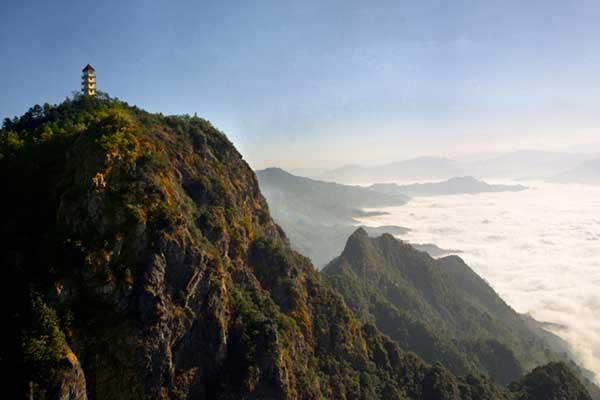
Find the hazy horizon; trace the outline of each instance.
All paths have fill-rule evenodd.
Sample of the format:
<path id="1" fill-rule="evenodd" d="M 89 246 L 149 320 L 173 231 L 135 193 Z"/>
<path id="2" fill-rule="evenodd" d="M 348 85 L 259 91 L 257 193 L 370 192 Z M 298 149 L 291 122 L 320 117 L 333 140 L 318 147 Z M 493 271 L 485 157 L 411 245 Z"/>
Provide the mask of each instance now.
<path id="1" fill-rule="evenodd" d="M 491 159 L 513 154 L 535 152 L 551 154 L 577 155 L 590 156 L 590 158 L 600 157 L 600 142 L 593 141 L 573 145 L 554 147 L 556 148 L 521 148 L 517 147 L 504 149 L 475 151 L 471 152 L 439 153 L 411 153 L 394 158 L 384 159 L 366 159 L 361 161 L 355 160 L 336 162 L 324 162 L 323 164 L 291 165 L 283 160 L 280 164 L 270 163 L 260 164 L 257 166 L 252 165 L 253 169 L 257 170 L 261 170 L 269 168 L 279 168 L 302 176 L 302 172 L 315 171 L 325 172 L 349 166 L 362 166 L 367 167 L 380 166 L 419 159 L 432 158 L 446 159 L 456 161 L 473 161 Z"/>

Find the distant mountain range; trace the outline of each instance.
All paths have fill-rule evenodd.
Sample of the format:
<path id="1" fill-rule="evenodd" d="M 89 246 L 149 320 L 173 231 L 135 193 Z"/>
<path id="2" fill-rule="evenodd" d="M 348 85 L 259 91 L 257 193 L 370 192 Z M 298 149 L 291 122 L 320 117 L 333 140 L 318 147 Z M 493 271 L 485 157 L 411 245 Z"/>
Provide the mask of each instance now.
<path id="1" fill-rule="evenodd" d="M 353 217 L 363 217 L 366 213 L 361 209 L 366 207 L 375 208 L 403 205 L 408 201 L 408 197 L 402 194 L 388 194 L 382 193 L 358 186 L 353 186 L 321 181 L 293 175 L 279 168 L 269 168 L 256 172 L 264 195 L 269 199 L 269 204 L 273 206 L 273 211 L 277 213 L 285 208 L 286 212 L 301 218 L 308 215 L 311 219 L 317 219 L 321 222 L 334 223 L 344 223 L 353 222 Z"/>
<path id="2" fill-rule="evenodd" d="M 471 177 L 452 178 L 443 182 L 411 185 L 377 184 L 367 187 L 345 185 L 296 176 L 278 168 L 269 168 L 256 172 L 262 192 L 267 200 L 272 214 L 288 235 L 293 246 L 312 260 L 317 266 L 322 267 L 342 250 L 347 238 L 357 227 L 356 218 L 382 213 L 375 211 L 364 211 L 363 208 L 377 208 L 389 206 L 401 206 L 409 200 L 408 195 L 413 196 L 524 190 L 524 185 L 491 185 Z M 457 254 L 459 250 L 442 249 L 432 244 L 414 244 L 434 257 L 451 254 Z M 402 236 L 409 228 L 397 226 L 368 227 L 369 234 L 389 233 Z"/>
<path id="3" fill-rule="evenodd" d="M 437 257 L 446 256 L 454 254 L 454 255 L 462 253 L 462 250 L 454 249 L 447 249 L 441 248 L 435 244 L 427 243 L 422 244 L 410 243 L 412 247 L 420 251 L 424 252 L 428 254 L 432 257 Z M 367 229 L 366 228 L 367 233 L 371 236 L 375 236 Z M 385 232 L 391 234 L 391 232 Z"/>
<path id="4" fill-rule="evenodd" d="M 425 180 L 453 177 L 459 170 L 459 165 L 454 161 L 449 159 L 436 157 L 420 157 L 408 160 L 380 165 L 369 166 L 361 165 L 348 165 L 335 169 L 324 174 L 319 177 L 321 179 L 352 183 L 381 181 L 404 180 Z"/>
<path id="5" fill-rule="evenodd" d="M 562 183 L 573 183 L 596 184 L 600 184 L 600 158 L 595 159 L 584 162 L 574 168 L 559 174 L 551 178 L 550 181 Z"/>
<path id="6" fill-rule="evenodd" d="M 549 177 L 576 166 L 594 156 L 587 154 L 583 154 L 562 152 L 527 150 L 519 150 L 488 159 L 471 162 L 466 162 L 461 165 L 465 174 L 475 174 L 479 177 L 495 177 L 521 179 L 541 179 Z"/>
<path id="7" fill-rule="evenodd" d="M 266 197 L 271 212 L 277 223 L 281 225 L 288 235 L 293 246 L 312 260 L 316 265 L 321 267 L 340 252 L 347 238 L 356 227 L 357 222 L 354 218 L 374 215 L 361 209 L 371 207 L 373 208 L 404 205 L 409 198 L 403 195 L 392 195 L 384 194 L 361 187 L 319 181 L 290 174 L 280 168 L 270 168 L 256 172 L 262 193 Z M 372 233 L 390 232 L 396 234 L 406 233 L 407 229 L 403 227 L 391 226 L 383 228 L 373 228 Z"/>
<path id="8" fill-rule="evenodd" d="M 460 194 L 472 194 L 489 192 L 520 191 L 527 189 L 527 187 L 520 185 L 491 185 L 487 183 L 469 176 L 463 177 L 454 177 L 443 182 L 429 183 L 418 183 L 407 185 L 399 185 L 395 183 L 379 183 L 368 186 L 369 189 L 382 193 L 392 195 L 425 196 L 430 196 Z"/>
<path id="9" fill-rule="evenodd" d="M 321 174 L 315 178 L 345 183 L 367 183 L 387 181 L 443 180 L 456 176 L 475 175 L 481 178 L 545 179 L 576 167 L 581 163 L 597 157 L 592 154 L 526 150 L 521 150 L 477 160 L 455 159 L 436 157 L 422 157 L 396 162 L 377 165 L 351 165 L 343 166 Z"/>

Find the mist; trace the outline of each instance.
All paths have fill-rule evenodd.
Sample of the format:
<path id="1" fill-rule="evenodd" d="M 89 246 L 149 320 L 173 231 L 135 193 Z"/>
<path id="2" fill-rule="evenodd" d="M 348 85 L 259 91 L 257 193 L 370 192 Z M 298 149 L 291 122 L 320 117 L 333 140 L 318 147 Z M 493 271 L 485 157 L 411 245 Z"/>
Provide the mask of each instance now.
<path id="1" fill-rule="evenodd" d="M 386 225 L 407 226 L 411 230 L 398 237 L 416 243 L 434 243 L 442 247 L 462 250 L 461 257 L 481 276 L 486 279 L 505 301 L 520 313 L 527 313 L 536 319 L 546 323 L 545 327 L 568 342 L 574 359 L 594 373 L 597 383 L 600 377 L 600 280 L 600 187 L 571 184 L 551 184 L 537 181 L 525 183 L 531 188 L 521 192 L 485 193 L 474 195 L 452 195 L 436 197 L 415 197 L 404 206 L 376 209 L 390 213 L 361 219 L 362 224 L 373 226 Z"/>

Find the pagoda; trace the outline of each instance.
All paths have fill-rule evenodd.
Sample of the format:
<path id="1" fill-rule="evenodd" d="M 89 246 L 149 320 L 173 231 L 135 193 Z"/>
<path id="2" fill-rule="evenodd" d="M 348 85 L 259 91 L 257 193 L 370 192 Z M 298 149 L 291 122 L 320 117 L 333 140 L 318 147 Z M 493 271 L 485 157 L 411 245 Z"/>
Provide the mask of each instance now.
<path id="1" fill-rule="evenodd" d="M 95 96 L 96 92 L 96 79 L 95 70 L 89 63 L 83 68 L 82 83 L 82 91 L 85 96 Z"/>

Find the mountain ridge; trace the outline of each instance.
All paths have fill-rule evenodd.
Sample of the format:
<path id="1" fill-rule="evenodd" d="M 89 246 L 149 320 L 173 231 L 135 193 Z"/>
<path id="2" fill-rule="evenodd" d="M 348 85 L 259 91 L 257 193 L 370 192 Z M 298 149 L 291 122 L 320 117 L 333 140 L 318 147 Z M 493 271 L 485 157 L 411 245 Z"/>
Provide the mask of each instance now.
<path id="1" fill-rule="evenodd" d="M 547 179 L 566 170 L 576 167 L 583 162 L 598 157 L 592 153 L 579 153 L 538 150 L 515 150 L 491 156 L 472 158 L 455 158 L 428 156 L 419 157 L 406 160 L 372 165 L 355 164 L 340 167 L 321 174 L 317 178 L 350 184 L 355 183 L 367 183 L 393 181 L 428 181 L 449 179 L 454 176 L 475 175 L 480 178 L 523 179 Z"/>
<path id="2" fill-rule="evenodd" d="M 457 256 L 448 256 L 436 260 L 387 234 L 374 238 L 369 237 L 365 230 L 359 228 L 350 237 L 342 254 L 323 269 L 323 273 L 344 297 L 347 303 L 360 320 L 372 322 L 402 346 L 406 350 L 413 351 L 430 363 L 440 362 L 458 375 L 474 371 L 486 371 L 494 380 L 507 384 L 538 365 L 553 361 L 564 360 L 564 356 L 551 352 L 545 341 L 535 336 L 519 315 L 506 304 L 483 279 L 478 276 Z M 599 394 L 598 388 L 587 381 L 587 387 Z"/>
<path id="3" fill-rule="evenodd" d="M 574 168 L 556 175 L 549 179 L 551 182 L 564 183 L 572 183 L 593 184 L 595 185 L 600 184 L 600 158 L 585 161 Z"/>
<path id="4" fill-rule="evenodd" d="M 453 177 L 447 180 L 439 182 L 418 183 L 402 185 L 394 183 L 376 183 L 367 187 L 370 189 L 381 193 L 390 194 L 403 194 L 409 196 L 436 196 L 460 194 L 472 194 L 509 191 L 513 192 L 526 190 L 527 187 L 520 185 L 491 185 L 483 181 L 477 179 L 471 176 L 464 176 L 460 177 Z"/>
<path id="5" fill-rule="evenodd" d="M 332 170 L 320 176 L 319 178 L 342 182 L 363 182 L 384 181 L 408 179 L 427 179 L 450 178 L 456 169 L 455 161 L 441 157 L 423 156 L 407 160 L 392 162 L 378 165 L 368 166 L 358 164 L 350 165 L 346 165 Z"/>

